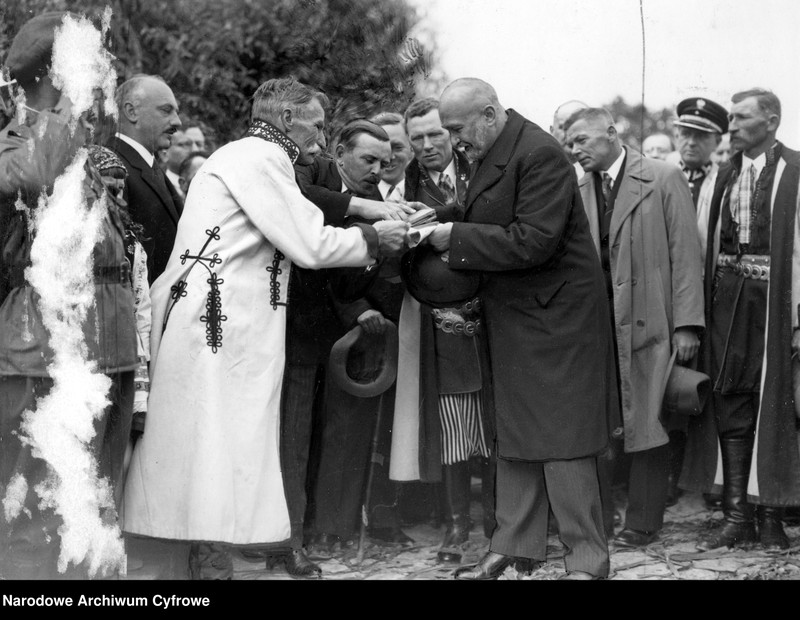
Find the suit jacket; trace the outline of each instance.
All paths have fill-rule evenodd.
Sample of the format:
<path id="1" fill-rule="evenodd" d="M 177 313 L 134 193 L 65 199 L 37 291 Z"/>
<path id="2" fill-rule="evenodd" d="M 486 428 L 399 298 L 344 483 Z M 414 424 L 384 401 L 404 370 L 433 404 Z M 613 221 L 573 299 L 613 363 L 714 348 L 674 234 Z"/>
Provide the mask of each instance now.
<path id="1" fill-rule="evenodd" d="M 664 391 L 671 352 L 671 340 L 676 327 L 703 327 L 702 262 L 694 207 L 688 183 L 680 168 L 672 164 L 644 157 L 633 149 L 627 149 L 625 165 L 615 183 L 618 188 L 609 230 L 611 276 L 614 288 L 614 320 L 617 344 L 626 452 L 638 451 L 666 444 L 670 439 L 660 418 Z M 579 185 L 596 248 L 600 248 L 598 206 L 593 174 L 587 173 L 581 178 Z"/>
<path id="2" fill-rule="evenodd" d="M 160 190 L 154 172 L 137 151 L 124 141 L 114 137 L 106 146 L 116 152 L 125 164 L 128 174 L 123 196 L 127 203 L 132 220 L 142 225 L 144 232 L 144 238 L 140 240 L 148 258 L 148 277 L 150 285 L 164 271 L 173 248 L 177 231 L 177 226 L 183 203 L 176 190 L 165 176 L 167 191 Z"/>
<path id="3" fill-rule="evenodd" d="M 434 183 L 425 169 L 419 161 L 415 160 L 406 168 L 405 197 L 406 201 L 416 201 L 421 202 L 435 209 L 437 213 L 437 219 L 441 222 L 462 221 L 464 212 L 464 207 L 470 174 L 470 165 L 465 155 L 459 151 L 453 150 L 455 160 L 456 176 L 455 183 L 457 200 L 454 204 L 446 205 L 444 196 L 438 186 Z"/>
<path id="4" fill-rule="evenodd" d="M 596 455 L 607 446 L 611 408 L 616 401 L 615 382 L 610 379 L 611 328 L 599 257 L 594 248 L 573 169 L 557 141 L 538 126 L 509 109 L 507 124 L 472 176 L 467 196 L 465 222 L 453 224 L 450 245 L 450 268 L 483 270 L 484 284 L 481 292 L 492 367 L 498 458 L 528 461 L 562 460 Z"/>

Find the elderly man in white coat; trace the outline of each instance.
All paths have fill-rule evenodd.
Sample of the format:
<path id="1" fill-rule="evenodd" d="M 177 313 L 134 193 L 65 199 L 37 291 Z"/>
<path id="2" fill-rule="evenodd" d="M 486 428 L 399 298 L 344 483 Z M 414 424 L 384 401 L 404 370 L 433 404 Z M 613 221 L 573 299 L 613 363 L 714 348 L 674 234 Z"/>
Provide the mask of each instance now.
<path id="1" fill-rule="evenodd" d="M 153 316 L 151 388 L 146 432 L 134 452 L 125 492 L 124 529 L 129 533 L 166 539 L 192 541 L 189 576 L 200 579 L 232 577 L 231 545 L 285 545 L 290 536 L 290 524 L 279 458 L 280 401 L 285 361 L 287 290 L 292 263 L 305 268 L 372 265 L 383 255 L 398 253 L 405 242 L 407 224 L 402 221 L 386 221 L 344 229 L 325 226 L 323 213 L 303 196 L 295 181 L 294 162 L 312 160 L 324 144 L 325 96 L 290 77 L 266 81 L 255 93 L 250 127 L 244 137 L 215 151 L 197 174 L 188 193 L 175 244 L 166 269 L 152 287 Z"/>

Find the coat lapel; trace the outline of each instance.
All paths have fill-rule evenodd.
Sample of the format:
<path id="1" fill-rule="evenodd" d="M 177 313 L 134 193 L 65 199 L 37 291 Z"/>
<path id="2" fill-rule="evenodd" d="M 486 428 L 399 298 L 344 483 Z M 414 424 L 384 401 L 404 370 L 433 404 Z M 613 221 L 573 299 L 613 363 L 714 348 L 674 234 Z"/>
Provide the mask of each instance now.
<path id="1" fill-rule="evenodd" d="M 584 207 L 590 227 L 590 231 L 597 251 L 599 256 L 601 251 L 600 246 L 600 234 L 598 208 L 594 183 L 594 175 L 588 171 L 579 179 L 579 187 Z"/>
<path id="2" fill-rule="evenodd" d="M 177 224 L 179 217 L 177 206 L 169 192 L 166 183 L 168 182 L 165 177 L 165 185 L 163 189 L 157 183 L 154 171 L 134 149 L 122 140 L 115 139 L 111 148 L 124 157 L 134 169 L 138 170 L 142 179 L 154 192 L 159 198 L 163 206 L 175 223 Z"/>
<path id="3" fill-rule="evenodd" d="M 613 246 L 622 224 L 653 190 L 654 177 L 648 163 L 644 159 L 642 155 L 630 148 L 626 148 L 626 159 L 619 189 L 615 202 L 609 229 L 609 244 Z"/>
<path id="4" fill-rule="evenodd" d="M 484 159 L 474 172 L 469 184 L 469 188 L 467 193 L 466 208 L 468 212 L 479 195 L 497 183 L 504 174 L 520 135 L 525 119 L 513 110 L 509 110 L 507 123 Z"/>

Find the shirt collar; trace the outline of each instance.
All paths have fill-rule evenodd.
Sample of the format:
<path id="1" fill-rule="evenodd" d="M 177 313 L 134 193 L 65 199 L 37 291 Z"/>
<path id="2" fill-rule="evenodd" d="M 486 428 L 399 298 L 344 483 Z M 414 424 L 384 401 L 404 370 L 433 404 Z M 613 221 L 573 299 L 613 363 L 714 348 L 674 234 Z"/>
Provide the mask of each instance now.
<path id="1" fill-rule="evenodd" d="M 124 134 L 118 133 L 117 132 L 116 137 L 129 145 L 141 156 L 150 167 L 153 167 L 155 159 L 154 154 L 149 151 L 146 147 L 134 139 Z"/>
<path id="2" fill-rule="evenodd" d="M 751 164 L 755 167 L 756 175 L 759 175 L 766 164 L 766 153 L 762 153 L 754 159 L 749 158 L 743 152 L 742 157 L 742 170 L 746 170 Z"/>
<path id="3" fill-rule="evenodd" d="M 616 183 L 625 157 L 626 153 L 625 147 L 623 146 L 620 154 L 618 157 L 606 171 L 611 177 L 613 183 Z"/>
<path id="4" fill-rule="evenodd" d="M 395 185 L 390 184 L 384 181 L 383 180 L 379 181 L 378 188 L 383 199 L 386 200 L 390 188 L 394 187 L 394 195 L 401 200 L 405 197 L 404 187 L 405 183 L 405 178 L 403 178 Z"/>
<path id="5" fill-rule="evenodd" d="M 713 166 L 713 162 L 709 161 L 702 165 L 698 168 L 690 168 L 680 159 L 680 166 L 685 175 L 691 180 L 693 177 L 698 176 L 701 171 L 703 176 L 708 176 L 710 173 Z"/>
<path id="6" fill-rule="evenodd" d="M 258 137 L 266 141 L 271 142 L 281 147 L 290 159 L 293 165 L 295 164 L 300 154 L 300 150 L 294 141 L 290 139 L 287 135 L 270 123 L 262 120 L 253 120 L 245 134 L 246 137 Z"/>
<path id="7" fill-rule="evenodd" d="M 453 156 L 450 162 L 446 168 L 442 172 L 430 169 L 426 169 L 430 178 L 435 185 L 438 185 L 439 179 L 442 173 L 447 173 L 453 183 L 455 188 L 456 173 L 455 164 L 455 156 Z"/>

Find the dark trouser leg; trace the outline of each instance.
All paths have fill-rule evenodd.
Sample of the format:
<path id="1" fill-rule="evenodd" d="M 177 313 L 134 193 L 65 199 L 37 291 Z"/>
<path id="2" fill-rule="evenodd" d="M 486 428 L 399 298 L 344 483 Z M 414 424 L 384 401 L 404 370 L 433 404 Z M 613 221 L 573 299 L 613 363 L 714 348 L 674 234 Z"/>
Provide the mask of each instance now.
<path id="1" fill-rule="evenodd" d="M 639 452 L 631 453 L 631 464 L 628 494 L 628 506 L 626 512 L 625 527 L 639 532 L 654 533 L 659 531 L 662 527 L 668 487 L 669 445 L 666 445 Z"/>
<path id="2" fill-rule="evenodd" d="M 565 548 L 564 562 L 567 572 L 579 571 L 603 578 L 608 577 L 609 567 L 609 552 L 604 528 L 595 457 L 561 461 L 553 461 L 544 464 L 544 472 L 550 503 L 558 524 L 559 536 Z"/>
<path id="3" fill-rule="evenodd" d="M 497 462 L 493 452 L 489 457 L 481 459 L 481 477 L 482 479 L 481 492 L 483 515 L 483 525 L 484 535 L 490 539 L 496 526 L 495 511 L 495 485 Z"/>
<path id="4" fill-rule="evenodd" d="M 678 484 L 682 468 L 686 442 L 686 434 L 681 431 L 673 431 L 669 433 L 670 440 L 669 445 L 669 466 L 668 489 L 666 505 L 671 506 L 675 505 L 678 501 L 682 494 Z"/>
<path id="5" fill-rule="evenodd" d="M 345 540 L 355 536 L 358 526 L 370 452 L 370 447 L 375 419 L 378 397 L 365 399 L 353 396 L 343 391 L 326 378 L 326 393 L 324 405 L 325 426 L 321 442 L 319 468 L 314 489 L 315 512 L 313 530 L 317 534 L 335 535 Z"/>
<path id="6" fill-rule="evenodd" d="M 312 428 L 314 398 L 317 390 L 317 365 L 287 365 L 285 371 L 285 384 L 281 415 L 281 457 L 286 497 L 291 526 L 290 542 L 292 549 L 300 549 L 303 545 L 303 534 L 306 505 L 306 483 Z"/>
<path id="7" fill-rule="evenodd" d="M 604 452 L 596 458 L 599 486 L 603 515 L 604 531 L 607 538 L 613 537 L 617 511 L 616 504 L 613 491 L 616 471 L 619 464 L 618 453 L 621 448 L 621 443 L 617 440 L 612 439 Z"/>
<path id="8" fill-rule="evenodd" d="M 543 561 L 546 557 L 548 512 L 550 507 L 542 463 L 510 461 L 498 457 L 497 462 L 495 516 L 497 524 L 490 542 L 490 550 L 505 555 Z"/>
<path id="9" fill-rule="evenodd" d="M 391 452 L 391 433 L 392 429 L 395 395 L 395 387 L 391 386 L 378 401 L 382 409 L 380 420 L 373 419 L 372 424 L 380 422 L 378 430 L 378 440 L 375 452 L 371 452 L 366 464 L 367 468 L 372 467 L 372 477 L 370 493 L 369 522 L 370 527 L 383 530 L 398 530 L 401 526 L 399 508 L 399 484 L 389 479 L 389 467 Z"/>
<path id="10" fill-rule="evenodd" d="M 490 550 L 504 555 L 544 560 L 546 556 L 548 511 L 551 506 L 558 523 L 560 538 L 565 547 L 565 564 L 568 571 L 583 571 L 599 577 L 607 577 L 609 568 L 609 552 L 603 528 L 599 489 L 595 457 L 538 463 L 508 461 L 498 458 L 497 465 L 496 494 L 497 498 L 496 511 L 497 526 L 491 540 Z"/>

